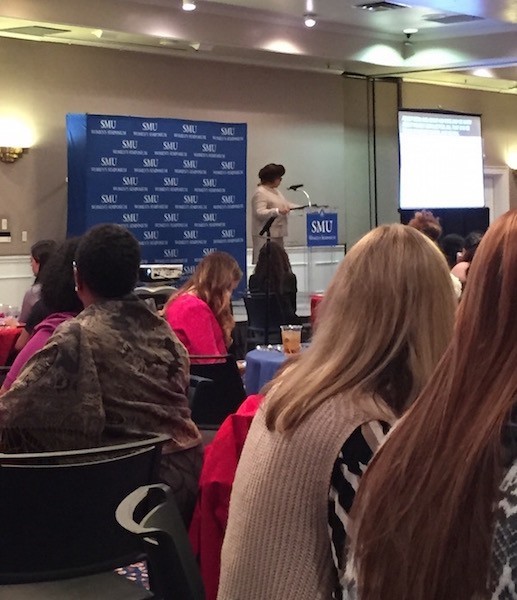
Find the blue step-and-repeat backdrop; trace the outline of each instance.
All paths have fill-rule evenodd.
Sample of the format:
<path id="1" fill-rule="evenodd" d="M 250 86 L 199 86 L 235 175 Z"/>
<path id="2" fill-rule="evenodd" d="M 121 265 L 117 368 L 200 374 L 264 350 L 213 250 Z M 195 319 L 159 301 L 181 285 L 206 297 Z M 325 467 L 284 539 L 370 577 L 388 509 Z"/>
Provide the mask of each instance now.
<path id="1" fill-rule="evenodd" d="M 183 263 L 185 274 L 190 275 L 203 256 L 215 250 L 225 250 L 237 259 L 244 273 L 246 269 L 246 158 L 247 124 L 189 121 L 176 119 L 80 114 L 68 114 L 67 118 L 68 164 L 68 235 L 79 235 L 95 224 L 112 222 L 129 228 L 141 243 L 143 263 Z"/>

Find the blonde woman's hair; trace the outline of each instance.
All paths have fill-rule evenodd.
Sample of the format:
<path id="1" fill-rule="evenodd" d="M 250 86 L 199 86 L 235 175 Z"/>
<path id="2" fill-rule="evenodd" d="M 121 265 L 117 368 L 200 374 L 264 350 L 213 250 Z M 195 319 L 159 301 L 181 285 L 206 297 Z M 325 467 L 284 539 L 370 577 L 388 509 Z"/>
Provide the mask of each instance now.
<path id="1" fill-rule="evenodd" d="M 226 348 L 230 346 L 232 341 L 231 334 L 235 324 L 230 305 L 231 292 L 241 279 L 243 274 L 236 260 L 230 254 L 220 251 L 215 251 L 202 259 L 198 264 L 193 274 L 189 279 L 168 301 L 164 308 L 171 304 L 180 295 L 186 293 L 193 293 L 207 304 L 212 311 L 223 332 Z"/>
<path id="2" fill-rule="evenodd" d="M 286 369 L 274 380 L 268 400 L 266 418 L 267 428 L 283 431 L 295 428 L 309 414 L 328 399 L 341 392 L 349 390 L 377 395 L 387 403 L 396 415 L 400 415 L 420 392 L 443 353 L 452 334 L 456 303 L 446 260 L 434 243 L 418 231 L 407 226 L 395 224 L 380 226 L 363 237 L 350 251 L 340 265 L 330 284 L 318 314 L 318 326 L 310 346 L 291 367 Z"/>

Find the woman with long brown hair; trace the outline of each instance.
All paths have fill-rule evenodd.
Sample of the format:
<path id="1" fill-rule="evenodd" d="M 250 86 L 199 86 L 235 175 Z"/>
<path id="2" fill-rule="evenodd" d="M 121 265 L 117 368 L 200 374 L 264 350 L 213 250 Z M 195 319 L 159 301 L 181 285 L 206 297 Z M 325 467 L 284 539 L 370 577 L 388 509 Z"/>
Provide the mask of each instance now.
<path id="1" fill-rule="evenodd" d="M 239 462 L 231 498 L 228 526 L 223 546 L 219 595 L 220 600 L 312 600 L 339 597 L 343 564 L 342 557 L 349 511 L 361 473 L 391 424 L 399 417 L 422 389 L 452 335 L 455 303 L 446 261 L 435 245 L 418 231 L 403 225 L 384 225 L 364 236 L 348 253 L 333 278 L 318 315 L 318 326 L 310 346 L 278 375 L 254 419 Z"/>
<path id="2" fill-rule="evenodd" d="M 232 341 L 231 335 L 235 324 L 231 309 L 231 295 L 242 277 L 242 272 L 236 260 L 226 252 L 216 251 L 204 257 L 198 264 L 192 276 L 168 301 L 164 308 L 165 317 L 180 340 L 186 347 L 189 354 L 225 355 Z"/>
<path id="3" fill-rule="evenodd" d="M 517 599 L 517 476 L 516 427 L 511 418 L 517 399 L 517 211 L 513 210 L 500 217 L 489 229 L 482 241 L 469 271 L 469 281 L 460 306 L 454 335 L 450 345 L 420 397 L 388 438 L 366 473 L 354 505 L 351 552 L 349 566 L 352 598 L 356 590 L 359 600 L 452 600 Z"/>
<path id="4" fill-rule="evenodd" d="M 269 282 L 269 290 L 271 294 L 275 294 L 279 301 L 285 321 L 283 322 L 292 324 L 301 322 L 300 318 L 296 315 L 297 299 L 297 279 L 292 270 L 289 258 L 285 249 L 274 242 L 270 242 L 270 244 L 262 247 L 259 253 L 258 260 L 254 272 L 249 279 L 249 291 L 252 293 L 265 293 Z"/>

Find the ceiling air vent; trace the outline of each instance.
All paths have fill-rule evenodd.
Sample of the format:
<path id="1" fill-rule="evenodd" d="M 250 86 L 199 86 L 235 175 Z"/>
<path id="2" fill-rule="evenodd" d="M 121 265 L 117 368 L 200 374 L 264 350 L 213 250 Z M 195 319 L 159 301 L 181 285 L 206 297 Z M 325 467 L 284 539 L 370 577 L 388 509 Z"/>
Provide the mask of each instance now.
<path id="1" fill-rule="evenodd" d="M 425 21 L 437 23 L 444 25 L 451 25 L 456 24 L 467 23 L 476 21 L 483 20 L 483 18 L 478 16 L 459 14 L 448 15 L 440 14 L 432 14 L 426 16 L 423 18 Z"/>
<path id="2" fill-rule="evenodd" d="M 361 3 L 356 5 L 357 8 L 374 12 L 393 10 L 397 9 L 408 8 L 408 5 L 388 1 L 384 1 L 376 1 Z"/>
<path id="3" fill-rule="evenodd" d="M 24 35 L 37 36 L 41 37 L 45 36 L 59 34 L 64 33 L 68 33 L 71 31 L 66 29 L 61 29 L 49 27 L 39 26 L 27 26 L 23 27 L 18 27 L 0 30 L 4 33 L 8 33 Z"/>

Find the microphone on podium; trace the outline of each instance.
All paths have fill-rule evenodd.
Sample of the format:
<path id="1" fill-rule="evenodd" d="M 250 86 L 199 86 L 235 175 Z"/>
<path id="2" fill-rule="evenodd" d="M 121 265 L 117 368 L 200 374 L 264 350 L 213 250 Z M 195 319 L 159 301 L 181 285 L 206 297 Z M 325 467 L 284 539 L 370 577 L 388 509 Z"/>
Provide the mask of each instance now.
<path id="1" fill-rule="evenodd" d="M 292 185 L 286 189 L 289 189 L 287 190 L 297 191 L 299 188 L 304 187 L 304 184 L 295 184 L 297 185 Z"/>

